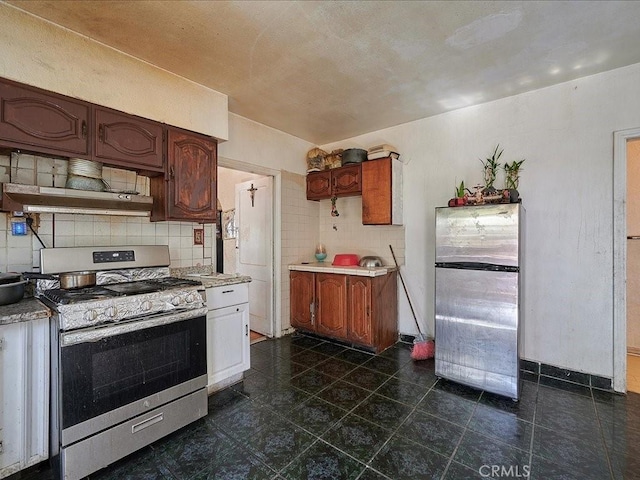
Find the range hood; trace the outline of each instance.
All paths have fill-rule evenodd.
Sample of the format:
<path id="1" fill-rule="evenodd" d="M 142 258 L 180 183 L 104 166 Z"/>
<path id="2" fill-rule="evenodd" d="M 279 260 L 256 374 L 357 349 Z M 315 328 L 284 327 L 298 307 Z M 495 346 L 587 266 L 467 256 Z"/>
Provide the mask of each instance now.
<path id="1" fill-rule="evenodd" d="M 6 212 L 20 211 L 27 213 L 67 213 L 101 215 L 134 216 L 149 217 L 153 204 L 153 197 L 127 193 L 101 192 L 7 183 L 3 183 L 2 188 L 2 202 L 0 210 Z"/>

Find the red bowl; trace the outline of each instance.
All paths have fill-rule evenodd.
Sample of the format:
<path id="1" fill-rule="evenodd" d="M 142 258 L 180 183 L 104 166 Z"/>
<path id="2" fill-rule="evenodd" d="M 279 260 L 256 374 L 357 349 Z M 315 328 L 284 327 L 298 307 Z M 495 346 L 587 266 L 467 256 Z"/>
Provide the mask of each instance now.
<path id="1" fill-rule="evenodd" d="M 354 254 L 336 254 L 332 263 L 332 265 L 337 266 L 354 266 L 358 265 L 359 260 L 358 255 Z"/>

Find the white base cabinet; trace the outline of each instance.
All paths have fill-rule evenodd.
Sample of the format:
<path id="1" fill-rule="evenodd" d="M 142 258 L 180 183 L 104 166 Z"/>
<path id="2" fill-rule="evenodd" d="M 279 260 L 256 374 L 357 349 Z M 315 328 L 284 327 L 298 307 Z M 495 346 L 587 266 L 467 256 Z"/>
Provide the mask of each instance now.
<path id="1" fill-rule="evenodd" d="M 207 360 L 208 382 L 209 391 L 216 391 L 215 384 L 220 384 L 231 377 L 241 374 L 250 368 L 249 306 L 248 301 L 248 284 L 237 284 L 233 285 L 206 288 L 207 303 L 209 310 L 207 314 Z"/>
<path id="2" fill-rule="evenodd" d="M 0 326 L 0 478 L 6 477 L 23 469 L 48 459 L 49 405 L 49 318 L 14 323 Z"/>

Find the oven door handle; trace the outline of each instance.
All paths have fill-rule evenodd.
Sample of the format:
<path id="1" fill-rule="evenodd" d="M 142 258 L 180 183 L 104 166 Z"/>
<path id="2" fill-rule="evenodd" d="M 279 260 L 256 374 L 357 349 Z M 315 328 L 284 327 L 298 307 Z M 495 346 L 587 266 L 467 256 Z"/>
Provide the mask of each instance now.
<path id="1" fill-rule="evenodd" d="M 61 347 L 65 347 L 88 342 L 96 342 L 106 338 L 145 329 L 200 317 L 206 317 L 208 310 L 207 306 L 201 308 L 179 311 L 175 311 L 152 316 L 148 318 L 135 320 L 109 325 L 102 325 L 64 333 L 61 333 L 61 339 L 60 343 Z"/>

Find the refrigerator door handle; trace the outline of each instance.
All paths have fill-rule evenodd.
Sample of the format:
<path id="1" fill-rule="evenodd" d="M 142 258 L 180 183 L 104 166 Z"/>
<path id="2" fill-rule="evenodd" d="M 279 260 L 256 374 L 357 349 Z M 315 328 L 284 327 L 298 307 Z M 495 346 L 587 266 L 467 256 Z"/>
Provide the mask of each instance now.
<path id="1" fill-rule="evenodd" d="M 471 270 L 490 271 L 519 272 L 519 267 L 515 266 L 503 265 L 489 263 L 475 262 L 439 262 L 435 263 L 435 268 L 445 268 L 454 269 Z"/>

